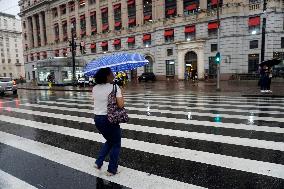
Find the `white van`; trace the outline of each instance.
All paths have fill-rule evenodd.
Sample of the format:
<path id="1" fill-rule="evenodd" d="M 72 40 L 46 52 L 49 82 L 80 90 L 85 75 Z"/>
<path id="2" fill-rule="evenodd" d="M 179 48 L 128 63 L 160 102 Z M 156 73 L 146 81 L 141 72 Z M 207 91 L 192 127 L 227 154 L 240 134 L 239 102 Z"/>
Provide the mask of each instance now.
<path id="1" fill-rule="evenodd" d="M 8 77 L 0 77 L 0 94 L 2 95 L 8 92 L 10 92 L 14 94 L 17 94 L 17 86 L 15 81 Z"/>

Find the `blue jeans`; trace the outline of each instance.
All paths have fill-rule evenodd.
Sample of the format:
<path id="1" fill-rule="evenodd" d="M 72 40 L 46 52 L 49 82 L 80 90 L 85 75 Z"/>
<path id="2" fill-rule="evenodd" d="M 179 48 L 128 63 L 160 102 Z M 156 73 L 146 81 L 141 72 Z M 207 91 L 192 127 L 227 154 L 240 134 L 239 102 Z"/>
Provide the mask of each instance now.
<path id="1" fill-rule="evenodd" d="M 106 140 L 106 141 L 103 145 L 99 153 L 99 155 L 96 161 L 96 163 L 99 168 L 102 166 L 106 156 L 109 154 L 110 159 L 108 168 L 108 172 L 115 174 L 116 174 L 118 166 L 119 155 L 121 147 L 121 130 L 119 125 L 117 124 L 111 124 L 108 120 L 107 116 L 105 115 L 96 115 L 94 119 L 96 127 Z"/>

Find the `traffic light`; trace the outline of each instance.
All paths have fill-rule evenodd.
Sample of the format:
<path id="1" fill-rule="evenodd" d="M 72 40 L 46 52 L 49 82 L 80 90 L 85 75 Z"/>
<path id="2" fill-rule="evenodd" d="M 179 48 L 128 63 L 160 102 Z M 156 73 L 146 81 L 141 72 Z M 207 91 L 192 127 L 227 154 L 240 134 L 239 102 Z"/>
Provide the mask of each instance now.
<path id="1" fill-rule="evenodd" d="M 216 64 L 220 64 L 221 60 L 221 56 L 220 52 L 217 52 L 215 58 L 215 62 Z"/>

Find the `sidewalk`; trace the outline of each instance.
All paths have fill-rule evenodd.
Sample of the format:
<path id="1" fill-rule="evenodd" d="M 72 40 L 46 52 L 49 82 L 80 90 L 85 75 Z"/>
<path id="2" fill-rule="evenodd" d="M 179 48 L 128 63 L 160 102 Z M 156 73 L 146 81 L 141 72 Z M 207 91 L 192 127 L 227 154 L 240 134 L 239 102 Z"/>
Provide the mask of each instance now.
<path id="1" fill-rule="evenodd" d="M 274 92 L 271 94 L 261 94 L 258 86 L 257 85 L 257 81 L 221 81 L 220 84 L 221 92 L 216 91 L 216 83 L 211 82 L 201 81 L 194 85 L 192 82 L 184 81 L 172 81 L 158 81 L 154 83 L 150 82 L 145 83 L 145 82 L 138 83 L 130 82 L 127 86 L 125 90 L 138 93 L 145 93 L 158 92 L 162 94 L 187 94 L 191 93 L 200 94 L 220 95 L 235 96 L 247 96 L 256 97 L 260 96 L 267 97 L 284 97 L 284 82 L 272 82 L 271 89 Z M 91 92 L 93 87 L 80 87 L 66 86 L 62 87 L 56 86 L 51 89 L 53 91 L 62 91 Z M 26 84 L 22 85 L 18 85 L 18 89 L 29 90 L 49 90 L 48 86 L 33 86 Z"/>

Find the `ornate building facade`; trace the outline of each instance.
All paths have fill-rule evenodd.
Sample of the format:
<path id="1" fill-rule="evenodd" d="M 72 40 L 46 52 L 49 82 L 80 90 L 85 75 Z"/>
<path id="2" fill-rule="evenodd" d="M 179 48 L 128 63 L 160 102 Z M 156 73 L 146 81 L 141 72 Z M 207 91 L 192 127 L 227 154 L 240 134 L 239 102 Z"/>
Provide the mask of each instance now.
<path id="1" fill-rule="evenodd" d="M 24 77 L 25 74 L 24 69 L 24 63 L 23 54 L 22 41 L 21 28 L 21 24 L 20 20 L 16 19 L 14 15 L 12 15 L 4 13 L 0 13 L 0 48 L 1 52 L 0 57 L 0 76 L 6 77 L 10 77 L 14 79 L 17 78 Z"/>
<path id="2" fill-rule="evenodd" d="M 201 79 L 206 73 L 211 77 L 216 76 L 216 65 L 213 60 L 217 50 L 217 30 L 219 26 L 216 14 L 218 0 L 19 0 L 21 10 L 20 14 L 22 18 L 24 53 L 27 74 L 37 77 L 38 72 L 35 68 L 38 60 L 44 60 L 56 57 L 71 57 L 69 44 L 72 30 L 78 46 L 76 56 L 85 59 L 87 62 L 104 55 L 122 52 L 137 52 L 145 55 L 151 64 L 130 73 L 134 77 L 144 72 L 154 72 L 158 79 L 175 78 L 183 80 L 186 70 L 195 70 Z M 279 0 L 267 0 L 267 12 L 263 14 L 263 3 L 259 0 L 219 0 L 220 6 L 220 50 L 222 58 L 221 69 L 221 78 L 228 79 L 231 75 L 239 73 L 253 73 L 257 71 L 260 60 L 261 44 L 261 29 L 263 16 L 267 16 L 265 59 L 270 59 L 275 54 L 284 54 L 284 2 Z"/>

